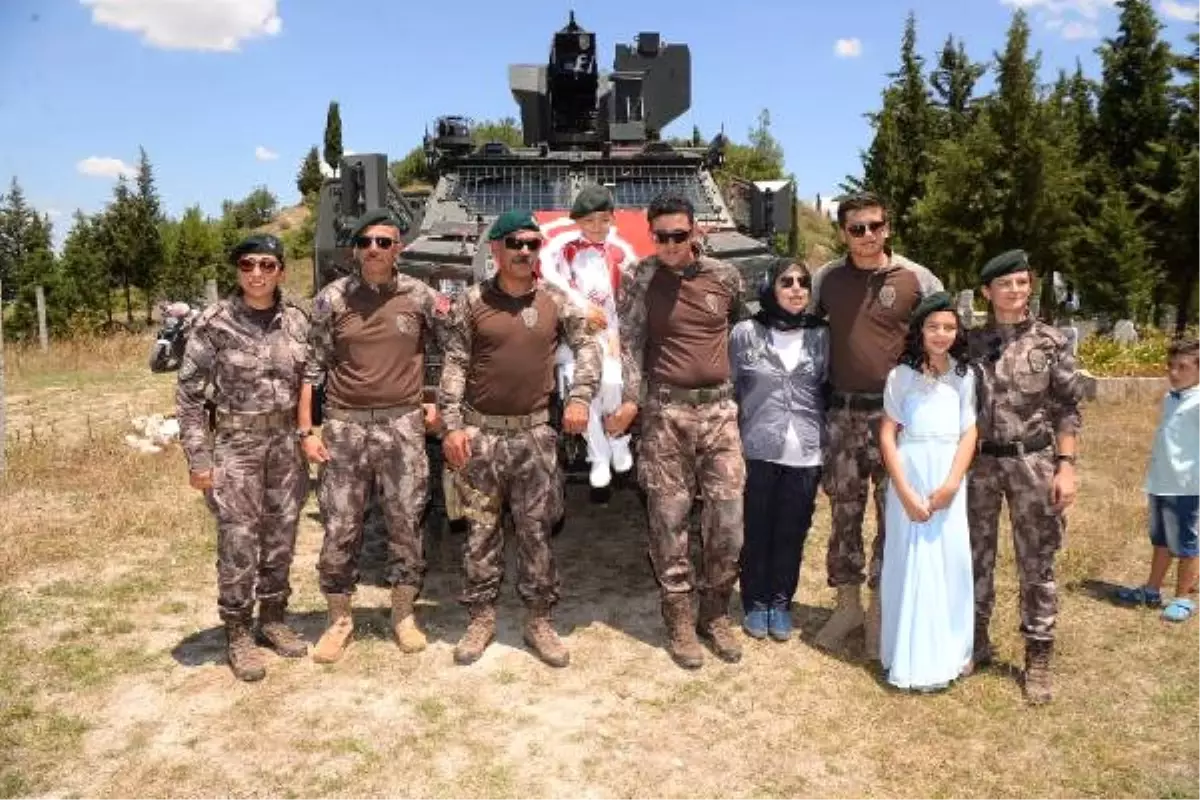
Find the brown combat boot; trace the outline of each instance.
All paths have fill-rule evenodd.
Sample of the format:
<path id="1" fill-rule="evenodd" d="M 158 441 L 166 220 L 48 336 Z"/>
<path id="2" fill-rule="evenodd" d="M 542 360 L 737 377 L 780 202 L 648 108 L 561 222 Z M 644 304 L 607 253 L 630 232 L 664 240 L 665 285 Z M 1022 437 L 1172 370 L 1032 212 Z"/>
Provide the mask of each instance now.
<path id="1" fill-rule="evenodd" d="M 240 680 L 249 682 L 258 681 L 264 678 L 266 673 L 263 657 L 256 646 L 250 631 L 249 619 L 228 619 L 224 622 L 227 641 L 227 658 L 233 674 Z"/>
<path id="2" fill-rule="evenodd" d="M 550 604 L 542 602 L 536 602 L 529 605 L 523 635 L 524 640 L 547 665 L 559 668 L 566 667 L 569 662 L 569 652 L 552 626 Z"/>
<path id="3" fill-rule="evenodd" d="M 697 637 L 695 626 L 695 618 L 692 607 L 692 593 L 665 593 L 662 600 L 662 615 L 668 631 L 668 650 L 673 660 L 680 666 L 686 669 L 699 669 L 703 663 L 703 651 Z"/>
<path id="4" fill-rule="evenodd" d="M 454 649 L 454 661 L 460 665 L 468 665 L 477 661 L 494 638 L 496 622 L 496 613 L 495 606 L 489 603 L 480 603 L 469 606 L 470 621 L 464 634 Z"/>
<path id="5" fill-rule="evenodd" d="M 285 624 L 286 599 L 260 600 L 258 628 L 258 637 L 260 641 L 273 649 L 278 655 L 289 658 L 301 658 L 308 654 L 308 644 L 292 629 Z"/>
<path id="6" fill-rule="evenodd" d="M 881 615 L 880 594 L 878 590 L 871 592 L 865 623 L 864 650 L 866 658 L 870 661 L 879 661 L 881 626 Z"/>
<path id="7" fill-rule="evenodd" d="M 709 641 L 715 654 L 724 661 L 734 664 L 742 659 L 742 648 L 734 631 L 728 612 L 730 591 L 707 591 L 701 593 L 699 618 L 696 629 L 699 635 Z"/>
<path id="8" fill-rule="evenodd" d="M 392 588 L 391 596 L 392 602 L 392 623 L 394 636 L 400 650 L 405 653 L 416 653 L 425 649 L 427 644 L 426 637 L 416 624 L 414 605 L 418 592 L 417 587 L 397 585 Z"/>
<path id="9" fill-rule="evenodd" d="M 354 629 L 353 619 L 351 613 L 351 594 L 326 594 L 329 620 L 328 625 L 314 649 L 312 655 L 314 662 L 325 664 L 334 663 L 340 659 L 351 641 Z"/>
<path id="10" fill-rule="evenodd" d="M 1027 701 L 1034 706 L 1049 703 L 1053 698 L 1053 690 L 1050 669 L 1053 641 L 1027 640 L 1025 654 L 1024 693 Z"/>
<path id="11" fill-rule="evenodd" d="M 865 619 L 861 603 L 861 587 L 857 585 L 838 586 L 838 604 L 833 614 L 815 637 L 814 642 L 818 647 L 828 650 L 837 650 L 847 635 L 863 624 Z"/>

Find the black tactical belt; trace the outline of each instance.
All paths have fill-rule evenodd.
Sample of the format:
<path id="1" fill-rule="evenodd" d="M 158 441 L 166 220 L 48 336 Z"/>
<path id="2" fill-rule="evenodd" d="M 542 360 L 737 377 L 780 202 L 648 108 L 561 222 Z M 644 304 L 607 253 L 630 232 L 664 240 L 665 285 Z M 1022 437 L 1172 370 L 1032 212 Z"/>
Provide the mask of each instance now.
<path id="1" fill-rule="evenodd" d="M 486 430 L 501 431 L 524 431 L 549 423 L 549 410 L 543 410 L 524 415 L 495 415 L 483 414 L 469 408 L 464 408 L 463 413 L 464 422 L 470 426 Z"/>
<path id="2" fill-rule="evenodd" d="M 1048 433 L 1043 433 L 1021 441 L 1003 443 L 988 441 L 983 441 L 978 449 L 980 453 L 996 457 L 1021 457 L 1025 455 L 1040 452 L 1050 447 L 1053 443 L 1053 437 Z"/>
<path id="3" fill-rule="evenodd" d="M 421 408 L 416 404 L 401 405 L 371 409 L 352 409 L 327 406 L 324 410 L 324 416 L 329 419 L 346 422 L 366 423 L 390 421 L 404 417 Z"/>
<path id="4" fill-rule="evenodd" d="M 835 391 L 830 394 L 829 409 L 841 409 L 865 411 L 875 411 L 883 409 L 883 393 L 848 393 Z"/>
<path id="5" fill-rule="evenodd" d="M 264 412 L 233 412 L 218 410 L 216 414 L 216 430 L 221 431 L 261 431 L 290 430 L 294 429 L 296 422 L 296 408 Z"/>
<path id="6" fill-rule="evenodd" d="M 657 384 L 649 387 L 649 395 L 663 403 L 676 403 L 697 406 L 715 403 L 734 398 L 734 390 L 732 384 L 723 384 L 719 386 L 695 388 L 691 389 L 663 384 Z"/>

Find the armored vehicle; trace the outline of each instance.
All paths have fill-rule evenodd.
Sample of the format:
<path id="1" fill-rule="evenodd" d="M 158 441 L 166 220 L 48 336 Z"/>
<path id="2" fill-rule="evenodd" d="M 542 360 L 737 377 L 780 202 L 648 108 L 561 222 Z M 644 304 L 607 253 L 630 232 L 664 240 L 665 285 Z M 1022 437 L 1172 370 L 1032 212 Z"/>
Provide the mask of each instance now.
<path id="1" fill-rule="evenodd" d="M 684 145 L 662 139 L 664 129 L 691 106 L 691 57 L 687 44 L 668 42 L 658 33 L 639 33 L 632 43 L 617 43 L 611 72 L 601 73 L 596 37 L 577 24 L 572 12 L 568 24 L 554 35 L 546 63 L 509 65 L 509 85 L 519 110 L 522 146 L 477 140 L 468 117 L 457 115 L 440 116 L 425 134 L 423 148 L 433 188 L 422 193 L 406 193 L 390 178 L 386 154 L 356 154 L 342 159 L 338 176 L 324 182 L 319 201 L 314 264 L 316 290 L 354 267 L 347 233 L 353 219 L 369 210 L 387 206 L 404 227 L 400 269 L 452 297 L 494 271 L 484 235 L 496 217 L 509 208 L 528 208 L 547 228 L 566 215 L 579 189 L 590 182 L 606 185 L 614 195 L 618 229 L 643 257 L 652 251 L 645 209 L 654 197 L 667 192 L 686 196 L 694 205 L 706 253 L 737 265 L 751 282 L 763 270 L 773 254 L 772 241 L 791 232 L 795 211 L 794 188 L 789 181 L 753 182 L 730 178 L 722 191 L 713 172 L 724 164 L 725 136 Z M 563 463 L 571 480 L 588 474 L 582 438 L 564 437 Z M 440 354 L 428 352 L 427 383 L 431 397 L 440 371 Z M 430 455 L 441 460 L 438 448 L 431 446 Z"/>

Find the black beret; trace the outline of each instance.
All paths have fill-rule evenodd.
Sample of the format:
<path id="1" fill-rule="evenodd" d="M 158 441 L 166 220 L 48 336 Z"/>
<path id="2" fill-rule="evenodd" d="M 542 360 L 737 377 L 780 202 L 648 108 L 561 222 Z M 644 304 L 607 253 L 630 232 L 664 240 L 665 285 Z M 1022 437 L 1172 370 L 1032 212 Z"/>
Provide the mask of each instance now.
<path id="1" fill-rule="evenodd" d="M 987 285 L 996 278 L 1013 273 L 1030 269 L 1027 252 L 1020 249 L 1014 249 L 1001 254 L 989 260 L 982 268 L 980 274 L 981 285 Z"/>
<path id="2" fill-rule="evenodd" d="M 913 311 L 910 318 L 910 327 L 914 329 L 919 328 L 923 325 L 924 321 L 930 314 L 941 311 L 956 311 L 953 298 L 948 292 L 940 291 L 926 296 L 916 307 Z"/>
<path id="3" fill-rule="evenodd" d="M 374 225 L 389 225 L 397 228 L 400 233 L 405 232 L 407 226 L 403 225 L 387 208 L 381 208 L 368 211 L 359 217 L 351 224 L 350 238 L 358 236 L 367 228 Z"/>
<path id="4" fill-rule="evenodd" d="M 241 256 L 248 254 L 262 254 L 274 256 L 280 263 L 284 264 L 284 247 L 278 238 L 269 234 L 257 234 L 248 237 L 239 242 L 230 252 L 229 259 L 231 263 L 236 263 Z"/>
<path id="5" fill-rule="evenodd" d="M 488 234 L 488 241 L 496 241 L 518 231 L 524 230 L 540 232 L 540 228 L 530 211 L 522 209 L 513 209 L 505 212 L 498 217 L 493 224 Z"/>
<path id="6" fill-rule="evenodd" d="M 588 184 L 581 189 L 576 198 L 570 212 L 570 218 L 575 219 L 594 213 L 604 211 L 610 212 L 614 210 L 614 201 L 610 192 L 606 187 L 596 184 Z"/>

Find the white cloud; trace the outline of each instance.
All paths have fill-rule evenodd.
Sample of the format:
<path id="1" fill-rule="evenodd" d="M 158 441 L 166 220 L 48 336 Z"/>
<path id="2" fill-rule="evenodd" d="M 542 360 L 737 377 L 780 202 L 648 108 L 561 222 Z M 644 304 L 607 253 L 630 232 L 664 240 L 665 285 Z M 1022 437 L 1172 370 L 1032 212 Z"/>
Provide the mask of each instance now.
<path id="1" fill-rule="evenodd" d="M 1069 40 L 1075 40 L 1095 38 L 1099 36 L 1099 29 L 1095 24 L 1075 21 L 1071 21 L 1062 26 L 1061 34 L 1064 39 Z"/>
<path id="2" fill-rule="evenodd" d="M 1159 5 L 1160 11 L 1167 17 L 1173 20 L 1196 23 L 1194 22 L 1200 21 L 1200 6 L 1194 3 L 1182 2 L 1177 2 L 1177 0 L 1162 0 Z"/>
<path id="3" fill-rule="evenodd" d="M 282 27 L 277 0 L 80 0 L 81 4 L 92 9 L 92 21 L 99 25 L 140 34 L 145 43 L 158 48 L 225 52 L 236 51 L 243 40 L 277 35 Z"/>
<path id="4" fill-rule="evenodd" d="M 1103 15 L 1115 6 L 1116 0 L 999 0 L 1005 5 L 1029 11 L 1035 20 L 1047 29 L 1056 32 L 1064 39 L 1073 40 L 1095 38 L 1101 34 L 1098 22 Z"/>
<path id="5" fill-rule="evenodd" d="M 862 42 L 857 38 L 841 38 L 836 41 L 834 48 L 835 53 L 838 57 L 845 58 L 853 58 L 861 55 L 862 49 Z"/>
<path id="6" fill-rule="evenodd" d="M 260 161 L 268 161 L 278 159 L 278 153 L 275 152 L 263 146 L 260 145 L 255 147 L 255 158 Z"/>
<path id="7" fill-rule="evenodd" d="M 78 162 L 76 166 L 78 172 L 87 176 L 115 179 L 122 176 L 129 178 L 136 176 L 136 168 L 127 164 L 118 158 L 91 156 Z"/>

